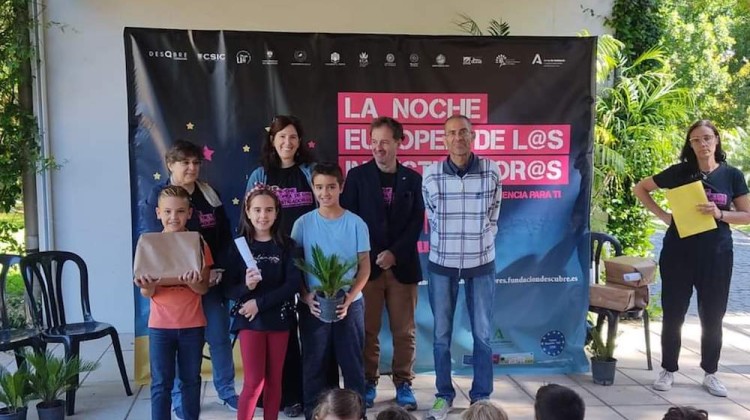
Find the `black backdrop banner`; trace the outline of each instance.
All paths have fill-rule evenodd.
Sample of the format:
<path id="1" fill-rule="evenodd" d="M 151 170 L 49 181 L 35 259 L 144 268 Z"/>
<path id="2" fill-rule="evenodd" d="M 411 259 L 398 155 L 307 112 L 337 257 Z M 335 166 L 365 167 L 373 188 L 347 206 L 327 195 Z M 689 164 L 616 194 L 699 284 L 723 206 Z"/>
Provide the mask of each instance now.
<path id="1" fill-rule="evenodd" d="M 401 162 L 421 173 L 424 167 L 446 157 L 442 122 L 450 115 L 461 113 L 471 118 L 476 131 L 475 152 L 498 162 L 503 180 L 503 196 L 496 250 L 496 290 L 492 346 L 496 371 L 504 373 L 533 372 L 579 372 L 589 369 L 583 350 L 589 279 L 589 222 L 596 38 L 584 37 L 474 37 L 209 31 L 126 28 L 124 34 L 127 77 L 131 188 L 134 244 L 141 224 L 139 210 L 153 186 L 169 177 L 163 155 L 176 139 L 183 138 L 203 146 L 205 160 L 200 176 L 218 190 L 235 227 L 248 174 L 259 165 L 260 144 L 275 114 L 294 114 L 301 119 L 307 136 L 303 139 L 321 160 L 337 160 L 345 171 L 370 159 L 368 123 L 377 116 L 392 116 L 404 123 L 406 136 L 398 156 Z M 432 320 L 425 283 L 420 286 L 417 319 L 417 371 L 432 371 Z M 471 336 L 463 296 L 459 296 L 453 345 L 454 368 L 459 372 L 471 369 Z M 135 292 L 136 360 L 139 379 L 147 376 L 147 335 L 148 301 Z M 383 370 L 389 370 L 391 350 L 387 321 L 381 334 Z M 418 248 L 425 258 L 428 247 L 426 227 Z"/>

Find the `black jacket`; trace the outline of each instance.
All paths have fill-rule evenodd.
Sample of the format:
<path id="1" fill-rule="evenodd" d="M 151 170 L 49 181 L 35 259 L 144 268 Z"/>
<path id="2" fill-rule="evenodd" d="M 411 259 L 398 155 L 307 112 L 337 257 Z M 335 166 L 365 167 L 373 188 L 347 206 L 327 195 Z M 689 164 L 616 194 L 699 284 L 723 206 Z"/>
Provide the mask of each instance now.
<path id="1" fill-rule="evenodd" d="M 283 248 L 275 243 L 268 245 L 274 247 L 273 255 L 281 257 L 279 263 L 273 264 L 261 258 L 258 259 L 257 264 L 263 278 L 255 289 L 251 291 L 245 286 L 245 274 L 246 266 L 234 243 L 228 249 L 227 262 L 229 263 L 223 277 L 224 288 L 226 298 L 242 303 L 255 298 L 259 312 L 253 320 L 249 321 L 241 314 L 235 314 L 230 329 L 234 331 L 245 329 L 260 331 L 288 331 L 294 308 L 294 296 L 300 288 L 302 281 L 302 273 L 294 264 L 294 259 L 301 257 L 300 250 L 291 239 L 287 238 L 288 242 Z M 254 244 L 248 244 L 255 257 L 259 256 L 258 249 Z"/>
<path id="2" fill-rule="evenodd" d="M 391 268 L 395 276 L 401 283 L 416 283 L 422 280 L 422 273 L 417 248 L 417 242 L 423 227 L 425 211 L 421 188 L 423 178 L 416 172 L 398 163 L 393 194 L 393 200 L 389 208 L 384 204 L 380 181 L 379 170 L 374 160 L 351 169 L 347 176 L 341 200 L 342 206 L 361 217 L 368 226 L 371 245 L 371 272 L 370 279 L 375 279 L 383 272 L 375 263 L 376 255 L 385 250 L 390 250 L 396 258 L 396 264 Z"/>

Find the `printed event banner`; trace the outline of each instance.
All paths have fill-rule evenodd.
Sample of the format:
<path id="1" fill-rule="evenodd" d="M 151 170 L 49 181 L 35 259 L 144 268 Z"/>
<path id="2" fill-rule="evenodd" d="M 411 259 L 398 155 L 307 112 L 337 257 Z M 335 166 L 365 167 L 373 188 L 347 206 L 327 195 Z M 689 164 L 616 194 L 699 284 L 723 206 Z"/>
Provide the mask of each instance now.
<path id="1" fill-rule="evenodd" d="M 205 160 L 200 177 L 218 189 L 233 225 L 236 226 L 248 174 L 259 165 L 260 145 L 274 114 L 293 114 L 301 118 L 305 131 L 304 140 L 320 160 L 337 160 L 345 171 L 370 159 L 368 125 L 373 118 L 390 115 L 405 124 L 405 137 L 399 153 L 401 162 L 421 173 L 427 165 L 447 158 L 442 122 L 451 114 L 463 114 L 472 120 L 476 132 L 475 153 L 498 162 L 503 180 L 503 196 L 496 246 L 496 285 L 492 346 L 496 373 L 555 373 L 587 371 L 588 365 L 583 349 L 588 298 L 589 261 L 588 222 L 592 168 L 595 38 L 425 36 L 206 31 L 126 28 L 124 34 L 127 76 L 133 234 L 133 244 L 139 234 L 139 211 L 153 186 L 169 177 L 163 155 L 175 139 L 186 139 L 203 146 Z M 425 281 L 419 287 L 416 370 L 423 372 L 433 370 L 432 343 L 433 321 Z M 472 340 L 462 286 L 456 314 L 452 352 L 456 372 L 471 373 Z M 135 290 L 136 367 L 139 380 L 148 380 L 147 339 L 148 302 Z M 391 339 L 384 316 L 381 365 L 383 373 L 390 371 Z M 418 247 L 425 263 L 428 254 L 428 223 Z"/>

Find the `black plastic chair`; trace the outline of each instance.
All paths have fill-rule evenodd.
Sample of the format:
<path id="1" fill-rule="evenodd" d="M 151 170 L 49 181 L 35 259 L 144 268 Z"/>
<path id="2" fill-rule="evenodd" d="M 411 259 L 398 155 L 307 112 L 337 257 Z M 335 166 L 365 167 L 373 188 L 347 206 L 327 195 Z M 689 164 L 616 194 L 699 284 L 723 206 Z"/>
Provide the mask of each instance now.
<path id="1" fill-rule="evenodd" d="M 616 238 L 608 234 L 597 232 L 591 232 L 591 262 L 594 268 L 594 280 L 595 284 L 599 284 L 600 265 L 602 252 L 606 243 L 613 248 L 615 256 L 623 255 L 622 246 Z M 604 320 L 607 319 L 608 329 L 608 337 L 612 337 L 614 333 L 617 334 L 618 322 L 621 315 L 628 311 L 621 311 L 590 305 L 588 310 L 597 314 L 597 320 L 595 328 L 600 331 L 603 325 Z M 648 370 L 653 370 L 651 354 L 649 319 L 649 314 L 647 308 L 643 308 L 636 306 L 627 310 L 643 310 L 643 323 L 645 334 L 647 364 Z"/>
<path id="2" fill-rule="evenodd" d="M 95 321 L 91 314 L 88 284 L 88 269 L 83 259 L 74 253 L 61 251 L 46 251 L 29 255 L 21 259 L 21 270 L 27 290 L 34 290 L 35 285 L 41 292 L 41 302 L 29 293 L 34 322 L 41 330 L 42 339 L 47 343 L 60 343 L 64 346 L 66 358 L 80 357 L 80 342 L 98 339 L 110 335 L 123 383 L 128 396 L 132 395 L 117 331 L 112 325 Z M 81 304 L 83 322 L 67 323 L 63 299 L 63 287 L 68 288 L 75 287 L 67 281 L 63 284 L 63 267 L 69 262 L 76 266 L 79 272 Z M 75 410 L 75 389 L 66 392 L 66 415 L 73 415 Z M 75 376 L 74 381 L 79 385 L 79 377 Z"/>
<path id="3" fill-rule="evenodd" d="M 17 255 L 5 254 L 0 254 L 0 286 L 0 319 L 2 323 L 0 327 L 0 351 L 13 351 L 15 354 L 16 362 L 19 367 L 24 361 L 22 349 L 26 347 L 31 347 L 34 351 L 41 352 L 43 351 L 44 344 L 41 337 L 39 328 L 25 328 L 15 327 L 11 325 L 8 315 L 8 309 L 6 297 L 6 285 L 7 277 L 10 267 L 21 262 L 21 257 Z"/>

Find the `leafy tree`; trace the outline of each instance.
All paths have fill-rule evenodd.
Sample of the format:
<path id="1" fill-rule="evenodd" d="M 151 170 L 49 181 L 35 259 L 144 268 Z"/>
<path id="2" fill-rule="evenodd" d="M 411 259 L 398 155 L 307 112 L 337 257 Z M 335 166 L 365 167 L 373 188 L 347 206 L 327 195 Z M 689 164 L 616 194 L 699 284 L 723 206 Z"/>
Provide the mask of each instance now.
<path id="1" fill-rule="evenodd" d="M 609 73 L 617 71 L 619 75 L 610 87 L 605 87 L 598 95 L 596 107 L 595 146 L 595 171 L 594 206 L 607 215 L 606 227 L 608 232 L 618 237 L 626 253 L 644 255 L 651 249 L 649 239 L 654 230 L 649 222 L 651 214 L 636 201 L 631 189 L 636 182 L 661 170 L 675 159 L 676 147 L 681 141 L 679 131 L 689 121 L 688 112 L 694 105 L 689 90 L 678 87 L 662 51 L 658 48 L 650 49 L 631 62 L 624 54 L 622 43 L 605 34 L 600 40 L 598 55 L 598 78 L 604 81 Z"/>
<path id="2" fill-rule="evenodd" d="M 697 100 L 692 113 L 697 117 L 710 118 L 721 126 L 728 127 L 738 125 L 727 108 L 735 105 L 728 94 L 732 80 L 728 65 L 733 55 L 734 39 L 731 35 L 736 11 L 736 0 L 709 0 L 698 2 L 687 0 L 663 0 L 663 13 L 666 29 L 663 39 L 663 48 L 668 54 L 668 62 L 678 79 L 681 87 L 690 89 Z M 731 103 L 727 103 L 728 97 Z"/>
<path id="3" fill-rule="evenodd" d="M 23 100 L 30 101 L 30 98 L 23 98 L 23 86 L 29 82 L 30 74 L 30 63 L 35 57 L 28 40 L 31 23 L 29 16 L 28 0 L 5 0 L 0 3 L 0 211 L 8 212 L 22 195 L 21 175 L 26 169 L 35 167 L 38 161 L 39 153 L 36 118 Z"/>
<path id="4" fill-rule="evenodd" d="M 632 61 L 653 47 L 658 46 L 664 33 L 664 20 L 661 13 L 662 0 L 615 0 L 612 7 L 611 16 L 605 18 L 605 24 L 615 31 L 614 36 L 624 44 L 623 53 L 628 59 Z"/>

